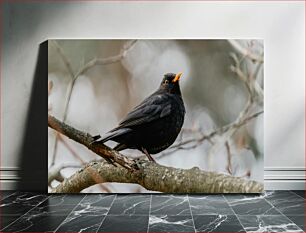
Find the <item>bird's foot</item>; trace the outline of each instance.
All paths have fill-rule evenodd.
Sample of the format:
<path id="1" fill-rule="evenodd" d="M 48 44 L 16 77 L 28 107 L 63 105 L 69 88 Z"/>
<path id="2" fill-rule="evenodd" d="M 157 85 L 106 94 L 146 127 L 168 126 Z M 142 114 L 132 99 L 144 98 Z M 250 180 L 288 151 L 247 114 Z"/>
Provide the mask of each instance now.
<path id="1" fill-rule="evenodd" d="M 150 155 L 146 156 L 148 157 L 149 161 L 151 161 L 155 163 L 156 163 L 155 159 L 152 159 L 154 158 Z"/>
<path id="2" fill-rule="evenodd" d="M 142 166 L 141 161 L 139 158 L 138 158 L 134 159 L 133 169 L 134 168 L 136 170 L 140 170 Z"/>
<path id="3" fill-rule="evenodd" d="M 146 155 L 149 160 L 150 161 L 155 162 L 156 164 L 156 162 L 153 158 L 148 152 L 145 148 L 142 148 L 142 152 Z"/>

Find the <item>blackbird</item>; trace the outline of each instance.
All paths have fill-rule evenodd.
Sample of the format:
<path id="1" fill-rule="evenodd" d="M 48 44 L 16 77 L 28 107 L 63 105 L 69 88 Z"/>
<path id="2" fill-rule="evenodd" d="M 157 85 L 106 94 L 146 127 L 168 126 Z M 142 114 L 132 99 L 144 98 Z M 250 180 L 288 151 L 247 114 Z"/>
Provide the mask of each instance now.
<path id="1" fill-rule="evenodd" d="M 94 137 L 95 139 L 94 143 L 103 143 L 110 140 L 118 143 L 113 149 L 119 151 L 129 148 L 130 149 L 137 149 L 143 152 L 147 156 L 150 161 L 155 161 L 150 154 L 155 154 L 164 150 L 174 143 L 182 127 L 184 121 L 185 109 L 180 89 L 179 82 L 182 73 L 175 74 L 173 73 L 166 73 L 164 77 L 157 91 L 156 91 L 148 97 L 131 111 L 126 116 L 119 124 L 118 126 L 107 133 L 101 138 L 99 135 Z"/>

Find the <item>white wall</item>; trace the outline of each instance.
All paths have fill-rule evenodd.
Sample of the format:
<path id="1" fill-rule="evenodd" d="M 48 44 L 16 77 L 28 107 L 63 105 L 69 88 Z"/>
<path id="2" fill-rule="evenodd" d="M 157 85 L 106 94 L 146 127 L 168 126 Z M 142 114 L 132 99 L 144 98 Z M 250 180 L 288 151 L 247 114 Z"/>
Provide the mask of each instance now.
<path id="1" fill-rule="evenodd" d="M 263 38 L 265 42 L 265 170 L 266 188 L 293 189 L 304 189 L 305 159 L 304 155 L 305 83 L 305 35 L 304 2 L 231 2 L 166 2 L 101 2 L 95 1 L 88 3 L 73 2 L 45 3 L 19 3 L 15 2 L 4 4 L 3 27 L 1 71 L 1 171 L 1 189 L 10 188 L 17 178 L 19 154 L 32 84 L 39 43 L 51 38 L 164 38 Z"/>

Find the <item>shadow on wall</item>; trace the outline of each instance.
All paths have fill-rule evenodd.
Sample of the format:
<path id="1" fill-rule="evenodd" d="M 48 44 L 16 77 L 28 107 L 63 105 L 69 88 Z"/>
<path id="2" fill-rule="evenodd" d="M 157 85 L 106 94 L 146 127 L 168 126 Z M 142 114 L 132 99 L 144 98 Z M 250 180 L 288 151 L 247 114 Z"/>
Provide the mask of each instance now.
<path id="1" fill-rule="evenodd" d="M 47 103 L 48 101 L 47 92 L 48 59 L 48 42 L 46 41 L 39 45 L 39 51 L 34 76 L 30 101 L 27 116 L 24 136 L 23 138 L 23 142 L 20 153 L 20 163 L 19 165 L 20 169 L 19 176 L 21 179 L 16 186 L 17 190 L 32 191 L 43 191 L 47 192 L 47 150 L 48 146 L 47 125 Z"/>

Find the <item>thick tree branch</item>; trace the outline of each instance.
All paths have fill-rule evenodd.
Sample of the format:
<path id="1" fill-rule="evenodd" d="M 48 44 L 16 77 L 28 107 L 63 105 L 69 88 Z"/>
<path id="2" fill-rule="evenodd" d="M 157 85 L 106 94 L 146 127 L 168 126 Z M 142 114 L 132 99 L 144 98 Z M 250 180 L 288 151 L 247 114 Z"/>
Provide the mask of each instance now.
<path id="1" fill-rule="evenodd" d="M 140 170 L 136 172 L 131 172 L 121 167 L 116 167 L 103 161 L 99 162 L 92 162 L 87 165 L 55 188 L 52 192 L 59 193 L 76 193 L 92 185 L 96 184 L 96 180 L 92 179 L 91 173 L 95 170 L 96 175 L 101 177 L 104 182 L 135 183 L 140 185 L 149 190 L 171 193 L 229 193 L 233 192 L 244 193 L 257 193 L 263 191 L 263 184 L 253 181 L 248 181 L 242 178 L 235 177 L 217 173 L 201 171 L 199 168 L 195 167 L 191 169 L 181 169 L 163 166 L 158 164 L 143 160 L 139 160 L 138 165 Z"/>
<path id="2" fill-rule="evenodd" d="M 58 193 L 64 192 L 71 193 L 79 192 L 84 189 L 97 183 L 111 182 L 130 183 L 134 183 L 139 184 L 149 190 L 174 193 L 224 193 L 228 192 L 249 193 L 263 192 L 263 184 L 253 181 L 249 181 L 244 179 L 211 172 L 202 171 L 198 168 L 186 169 L 181 169 L 163 166 L 155 163 L 142 160 L 138 160 L 134 161 L 126 157 L 106 146 L 102 144 L 90 144 L 94 141 L 92 136 L 76 129 L 56 119 L 55 117 L 48 115 L 48 126 L 65 135 L 71 139 L 86 146 L 86 147 L 107 160 L 111 160 L 123 166 L 121 167 L 112 165 L 104 161 L 100 162 L 92 162 L 87 165 L 69 178 L 65 180 L 52 191 Z"/>
<path id="3" fill-rule="evenodd" d="M 64 169 L 67 168 L 79 168 L 82 166 L 78 164 L 62 164 L 61 166 L 55 167 L 54 166 L 50 168 L 49 167 L 48 178 L 48 185 L 50 186 L 52 181 L 55 180 L 59 181 L 60 182 L 64 181 L 64 178 L 60 172 Z"/>

